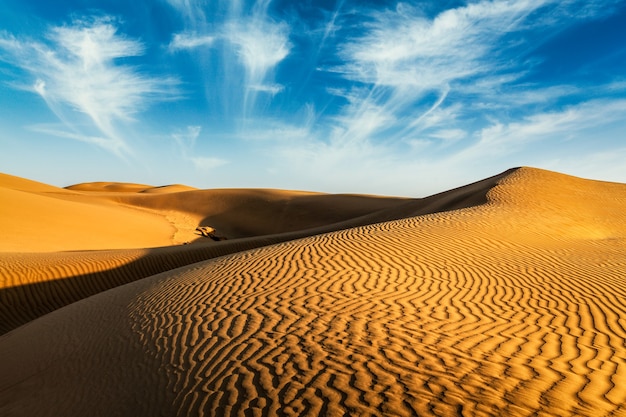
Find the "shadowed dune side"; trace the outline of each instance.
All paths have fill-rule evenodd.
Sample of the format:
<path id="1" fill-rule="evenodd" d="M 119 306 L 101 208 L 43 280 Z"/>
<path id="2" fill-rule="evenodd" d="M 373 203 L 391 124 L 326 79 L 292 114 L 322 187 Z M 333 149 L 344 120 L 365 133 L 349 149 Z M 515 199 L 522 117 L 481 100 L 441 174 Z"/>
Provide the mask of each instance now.
<path id="1" fill-rule="evenodd" d="M 253 237 L 303 231 L 324 233 L 328 231 L 425 214 L 464 208 L 486 203 L 486 194 L 497 182 L 517 169 L 513 168 L 495 176 L 461 187 L 424 198 L 416 199 L 343 194 L 328 194 L 292 191 L 257 189 L 198 190 L 156 196 L 132 195 L 115 195 L 110 197 L 115 201 L 134 207 L 139 207 L 179 218 L 186 215 L 191 226 L 211 226 L 229 239 Z"/>
<path id="2" fill-rule="evenodd" d="M 487 194 L 488 204 L 337 231 L 212 259 L 136 281 L 62 308 L 0 337 L 0 414 L 10 416 L 45 415 L 242 415 L 626 415 L 626 229 L 626 185 L 588 181 L 523 167 L 500 180 Z"/>
<path id="3" fill-rule="evenodd" d="M 153 187 L 140 191 L 141 193 L 152 194 L 156 194 L 171 193 L 189 191 L 198 190 L 194 187 L 191 187 L 186 185 L 178 184 L 169 184 L 171 185 L 159 186 Z"/>
<path id="4" fill-rule="evenodd" d="M 281 235 L 266 237 L 240 239 L 212 244 L 203 244 L 139 250 L 126 250 L 32 254 L 0 253 L 0 335 L 8 332 L 41 316 L 72 303 L 118 286 L 163 272 L 205 260 L 276 243 L 296 238 L 290 235 Z"/>
<path id="5" fill-rule="evenodd" d="M 220 235 L 230 239 L 291 232 L 339 222 L 403 203 L 407 199 L 366 196 L 348 196 L 276 190 L 198 190 L 182 185 L 155 187 L 139 184 L 100 182 L 79 184 L 63 189 L 7 175 L 0 175 L 0 199 L 5 203 L 0 208 L 0 227 L 4 234 L 0 242 L 0 252 L 47 252 L 87 250 L 134 249 L 167 246 L 202 240 L 194 230 L 199 226 L 210 226 L 218 229 Z"/>
<path id="6" fill-rule="evenodd" d="M 492 189 L 498 185 L 500 181 L 512 174 L 520 168 L 512 168 L 501 173 L 485 179 L 460 187 L 420 199 L 414 199 L 406 201 L 400 204 L 352 219 L 344 222 L 343 226 L 353 227 L 396 220 L 405 218 L 462 209 L 468 208 L 485 204 L 489 201 L 488 194 Z"/>
<path id="7" fill-rule="evenodd" d="M 284 233 L 322 227 L 400 205 L 413 200 L 398 198 L 352 195 L 328 194 L 306 192 L 263 189 L 218 189 L 214 190 L 199 190 L 158 195 L 123 195 L 114 197 L 116 201 L 130 206 L 148 209 L 174 216 L 181 213 L 189 217 L 194 226 L 209 226 L 218 230 L 221 234 L 229 239 L 252 237 Z"/>
<path id="8" fill-rule="evenodd" d="M 117 286 L 189 264 L 241 251 L 323 233 L 420 214 L 432 210 L 450 210 L 486 202 L 486 193 L 512 170 L 488 179 L 420 200 L 415 200 L 378 211 L 371 215 L 362 216 L 343 222 L 336 222 L 320 227 L 286 233 L 203 244 L 136 250 L 73 252 L 33 254 L 8 253 L 0 254 L 0 334 L 5 333 L 47 313 L 71 303 Z M 317 209 L 329 209 L 329 203 L 335 201 L 352 206 L 363 197 L 366 202 L 372 201 L 370 197 L 332 195 L 312 205 Z M 306 202 L 300 201 L 289 209 L 295 211 Z M 380 199 L 383 207 L 388 204 L 387 199 Z M 264 222 L 257 214 L 253 220 Z"/>

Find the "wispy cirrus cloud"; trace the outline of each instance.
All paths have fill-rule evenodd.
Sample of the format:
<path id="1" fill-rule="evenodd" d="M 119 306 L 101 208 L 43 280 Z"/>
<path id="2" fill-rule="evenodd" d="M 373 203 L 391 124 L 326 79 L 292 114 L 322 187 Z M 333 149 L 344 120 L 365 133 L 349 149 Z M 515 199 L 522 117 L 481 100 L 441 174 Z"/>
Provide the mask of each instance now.
<path id="1" fill-rule="evenodd" d="M 488 1 L 484 0 L 442 11 L 431 17 L 418 6 L 400 2 L 394 9 L 376 10 L 356 10 L 367 18 L 362 30 L 350 32 L 345 41 L 337 45 L 337 54 L 343 63 L 322 69 L 340 76 L 349 83 L 349 87 L 329 89 L 329 92 L 346 100 L 338 116 L 331 118 L 335 135 L 360 140 L 392 143 L 398 141 L 417 145 L 421 149 L 430 142 L 448 143 L 471 140 L 475 135 L 477 127 L 506 115 L 512 107 L 522 114 L 539 108 L 562 98 L 580 93 L 580 89 L 568 85 L 556 86 L 534 85 L 523 80 L 539 61 L 524 58 L 536 45 L 537 32 L 545 33 L 547 23 L 557 25 L 559 32 L 579 19 L 597 17 L 607 13 L 600 5 L 609 5 L 613 2 L 593 2 L 596 6 L 586 5 L 584 16 L 574 16 L 573 11 L 579 9 L 585 2 L 573 0 L 564 3 L 552 0 Z"/>
<path id="2" fill-rule="evenodd" d="M 96 145 L 118 155 L 120 151 L 120 147 L 125 145 L 106 137 L 98 136 L 90 136 L 82 132 L 70 131 L 57 124 L 53 125 L 39 124 L 28 126 L 28 129 L 34 132 L 41 133 L 61 138 L 65 138 Z"/>
<path id="3" fill-rule="evenodd" d="M 541 141 L 557 141 L 568 135 L 580 139 L 592 122 L 599 128 L 611 123 L 608 119 L 592 120 L 591 111 L 611 110 L 589 102 L 589 92 L 577 86 L 547 84 L 532 78 L 542 59 L 532 53 L 545 39 L 583 19 L 592 19 L 607 13 L 601 6 L 613 4 L 613 0 L 601 1 L 511 0 L 467 2 L 457 7 L 432 13 L 414 2 L 398 3 L 395 7 L 374 9 L 355 2 L 339 2 L 330 10 L 319 11 L 315 23 L 308 22 L 304 30 L 271 14 L 268 0 L 227 2 L 222 0 L 211 4 L 225 19 L 213 22 L 208 12 L 187 23 L 185 34 L 190 34 L 189 43 L 213 52 L 211 56 L 223 66 L 215 70 L 224 86 L 219 93 L 230 92 L 229 103 L 238 105 L 239 113 L 227 106 L 236 117 L 235 132 L 220 137 L 236 142 L 255 138 L 265 140 L 269 154 L 278 155 L 272 169 L 290 178 L 310 166 L 312 179 L 321 170 L 357 186 L 364 180 L 363 170 L 383 181 L 393 172 L 420 172 L 426 174 L 440 164 L 453 174 L 456 161 L 463 161 L 464 166 L 478 160 L 485 166 L 492 166 L 481 154 L 505 156 L 515 148 L 525 156 L 530 143 Z M 270 104 L 275 96 L 290 98 L 285 79 L 278 78 L 276 69 L 307 41 L 317 69 L 300 78 L 306 83 L 315 81 L 317 90 L 303 85 L 302 91 L 314 92 L 310 123 L 304 123 L 294 114 L 295 104 L 286 112 Z M 202 2 L 176 2 L 183 16 Z M 580 103 L 554 111 L 565 102 Z M 239 103 L 232 99 L 238 93 L 244 98 Z M 267 109 L 278 110 L 269 120 Z M 204 27 L 206 31 L 196 31 L 193 27 Z M 580 15 L 573 12 L 585 9 Z"/>
<path id="4" fill-rule="evenodd" d="M 392 10 L 372 12 L 364 32 L 339 46 L 339 54 L 345 63 L 332 69 L 347 79 L 370 87 L 362 92 L 361 101 L 365 107 L 371 108 L 373 99 L 381 112 L 393 115 L 405 128 L 398 130 L 400 136 L 411 135 L 412 131 L 424 129 L 432 114 L 445 105 L 445 101 L 451 91 L 458 93 L 464 84 L 483 79 L 488 79 L 499 84 L 512 82 L 517 79 L 521 64 L 506 54 L 516 47 L 500 41 L 508 35 L 526 28 L 526 17 L 550 0 L 498 1 L 483 1 L 444 11 L 432 18 L 426 17 L 421 9 L 402 3 Z M 352 114 L 360 115 L 361 111 L 354 111 L 354 102 L 345 114 L 347 119 Z M 436 99 L 430 98 L 435 93 Z"/>
<path id="5" fill-rule="evenodd" d="M 526 70 L 529 63 L 515 57 L 512 53 L 534 48 L 525 37 L 525 32 L 538 27 L 545 27 L 548 19 L 561 30 L 578 19 L 589 18 L 606 13 L 612 2 L 600 1 L 589 2 L 574 0 L 563 2 L 552 0 L 522 0 L 488 1 L 484 0 L 444 11 L 432 18 L 426 17 L 422 9 L 400 2 L 395 9 L 373 12 L 364 34 L 340 46 L 340 53 L 347 63 L 336 69 L 349 79 L 380 86 L 402 87 L 413 86 L 423 89 L 439 89 L 443 86 L 480 77 L 507 82 L 515 81 L 515 75 Z M 540 17 L 534 16 L 539 10 L 543 12 Z M 578 13 L 582 8 L 587 12 L 582 14 Z"/>
<path id="6" fill-rule="evenodd" d="M 209 170 L 228 164 L 228 161 L 224 159 L 216 157 L 209 157 L 196 154 L 196 144 L 202 130 L 202 126 L 187 126 L 186 130 L 179 131 L 170 135 L 176 144 L 180 153 L 185 160 L 191 161 L 196 169 L 203 171 Z"/>
<path id="7" fill-rule="evenodd" d="M 57 129 L 48 131 L 52 134 L 56 131 L 60 137 L 75 138 L 103 147 L 119 155 L 131 152 L 131 148 L 120 131 L 118 125 L 132 121 L 135 115 L 143 110 L 152 102 L 171 98 L 177 95 L 176 79 L 145 76 L 136 68 L 118 63 L 119 59 L 140 56 L 145 52 L 141 42 L 127 38 L 119 33 L 113 19 L 106 18 L 75 20 L 69 25 L 53 27 L 48 31 L 45 39 L 19 39 L 7 33 L 0 35 L 0 46 L 13 65 L 22 69 L 32 81 L 29 87 L 24 83 L 23 88 L 40 95 L 65 126 L 65 133 Z M 81 133 L 86 128 L 97 131 L 97 135 Z"/>
<path id="8" fill-rule="evenodd" d="M 289 39 L 290 28 L 287 23 L 271 18 L 268 11 L 271 1 L 261 0 L 251 2 L 218 0 L 211 6 L 224 17 L 216 22 L 213 15 L 205 13 L 205 2 L 198 0 L 166 0 L 184 17 L 185 31 L 174 35 L 169 46 L 170 51 L 189 50 L 207 57 L 207 50 L 214 50 L 211 59 L 218 60 L 226 68 L 222 73 L 221 88 L 211 85 L 207 86 L 208 90 L 215 92 L 206 99 L 225 102 L 225 110 L 232 115 L 236 110 L 242 119 L 255 118 L 256 97 L 261 93 L 272 97 L 283 90 L 283 86 L 275 80 L 274 70 L 290 53 L 292 45 Z M 240 98 L 223 98 L 226 90 L 231 97 L 236 91 L 240 93 Z M 212 83 L 212 79 L 208 77 L 205 83 Z M 221 71 L 213 65 L 212 71 Z M 230 107 L 236 105 L 241 106 L 236 109 Z"/>
<path id="9" fill-rule="evenodd" d="M 222 166 L 228 164 L 228 161 L 220 158 L 214 157 L 208 157 L 196 156 L 188 158 L 192 161 L 195 168 L 200 171 L 209 171 Z"/>
<path id="10" fill-rule="evenodd" d="M 189 32 L 183 32 L 174 34 L 173 38 L 169 45 L 169 50 L 172 52 L 183 50 L 188 50 L 197 48 L 202 47 L 210 47 L 216 41 L 215 36 L 205 35 L 198 35 L 197 33 Z"/>
<path id="11" fill-rule="evenodd" d="M 330 141 L 312 127 L 300 133 L 295 141 L 282 140 L 274 145 L 270 157 L 282 177 L 291 179 L 296 184 L 322 184 L 326 189 L 338 192 L 365 192 L 374 187 L 379 189 L 381 194 L 403 194 L 412 186 L 403 182 L 408 178 L 428 178 L 427 183 L 416 181 L 415 187 L 420 189 L 419 195 L 423 196 L 483 178 L 514 166 L 529 165 L 565 172 L 586 172 L 589 177 L 603 173 L 606 179 L 623 177 L 623 164 L 617 163 L 624 155 L 626 148 L 608 152 L 615 142 L 621 140 L 626 127 L 626 99 L 603 99 L 588 101 L 551 111 L 532 113 L 518 120 L 508 122 L 495 120 L 489 126 L 473 131 L 461 129 L 443 129 L 430 131 L 413 139 L 408 138 L 401 152 L 384 142 L 368 141 Z M 320 179 L 320 172 L 334 173 Z M 332 178 L 341 178 L 341 182 L 335 185 Z"/>
<path id="12" fill-rule="evenodd" d="M 432 88 L 444 85 L 452 80 L 476 73 L 481 68 L 476 59 L 484 54 L 484 45 L 477 43 L 478 48 L 462 48 L 461 44 L 467 45 L 469 40 L 464 38 L 463 33 L 467 31 L 469 16 L 454 12 L 460 9 L 449 10 L 432 20 L 422 16 L 419 10 L 406 6 L 399 6 L 396 10 L 376 13 L 365 34 L 343 45 L 340 52 L 346 63 L 337 69 L 347 78 L 373 85 L 397 87 L 402 86 L 417 86 L 421 88 Z M 437 68 L 445 68 L 445 73 L 436 72 Z"/>
<path id="13" fill-rule="evenodd" d="M 511 154 L 521 147 L 526 147 L 533 142 L 539 141 L 554 140 L 562 142 L 571 141 L 589 133 L 600 127 L 606 128 L 616 122 L 626 125 L 624 117 L 626 113 L 626 100 L 622 99 L 593 100 L 569 106 L 561 110 L 531 114 L 518 121 L 507 123 L 498 122 L 482 129 L 479 134 L 479 141 L 466 150 L 476 155 Z"/>
<path id="14" fill-rule="evenodd" d="M 178 147 L 185 156 L 189 156 L 192 152 L 198 138 L 202 130 L 201 126 L 187 126 L 186 130 L 176 132 L 171 135 Z"/>
<path id="15" fill-rule="evenodd" d="M 286 24 L 272 22 L 262 16 L 253 16 L 250 20 L 243 22 L 231 22 L 225 29 L 225 38 L 235 47 L 235 51 L 240 61 L 245 68 L 247 85 L 251 87 L 262 86 L 266 80 L 267 73 L 271 70 L 287 56 L 291 46 L 288 38 L 289 28 Z"/>
<path id="16" fill-rule="evenodd" d="M 209 4 L 207 0 L 163 0 L 167 3 L 181 14 L 187 23 L 187 25 L 195 29 L 202 25 L 206 20 L 205 7 Z"/>

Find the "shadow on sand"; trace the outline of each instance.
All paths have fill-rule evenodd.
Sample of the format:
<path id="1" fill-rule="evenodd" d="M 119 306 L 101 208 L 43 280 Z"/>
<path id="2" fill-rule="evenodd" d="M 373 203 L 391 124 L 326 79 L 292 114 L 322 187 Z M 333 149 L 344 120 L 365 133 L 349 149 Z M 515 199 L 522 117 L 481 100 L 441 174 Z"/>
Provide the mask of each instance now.
<path id="1" fill-rule="evenodd" d="M 234 253 L 324 233 L 416 216 L 477 206 L 486 203 L 488 191 L 497 185 L 498 181 L 514 172 L 518 168 L 513 168 L 495 176 L 461 187 L 421 199 L 408 200 L 396 206 L 340 222 L 303 230 L 271 235 L 243 238 L 216 242 L 210 241 L 187 245 L 148 249 L 147 254 L 131 262 L 109 269 L 60 279 L 50 275 L 48 281 L 0 289 L 0 334 L 4 334 L 39 317 L 72 303 L 118 286 L 164 272 L 195 263 Z M 209 220 L 205 219 L 199 225 L 207 224 Z M 112 256 L 123 251 L 111 251 Z M 89 264 L 84 269 L 89 271 Z"/>

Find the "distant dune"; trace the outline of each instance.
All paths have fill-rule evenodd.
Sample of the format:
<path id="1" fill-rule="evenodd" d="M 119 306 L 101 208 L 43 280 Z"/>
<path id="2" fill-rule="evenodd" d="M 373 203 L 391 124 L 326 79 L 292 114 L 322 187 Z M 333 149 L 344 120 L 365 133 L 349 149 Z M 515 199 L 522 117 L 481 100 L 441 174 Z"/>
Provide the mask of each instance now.
<path id="1" fill-rule="evenodd" d="M 89 183 L 82 183 L 64 187 L 69 190 L 76 191 L 101 192 L 132 192 L 130 193 L 141 192 L 154 188 L 155 187 L 149 185 L 128 183 L 108 182 L 93 182 Z"/>
<path id="2" fill-rule="evenodd" d="M 134 184 L 88 183 L 62 189 L 6 175 L 0 176 L 0 231 L 0 331 L 0 416 L 309 415 L 626 415 L 626 184 L 600 182 L 524 167 L 420 200 L 271 190 L 197 190 L 178 185 L 161 187 Z M 196 235 L 195 226 L 212 226 L 227 239 L 217 242 Z"/>

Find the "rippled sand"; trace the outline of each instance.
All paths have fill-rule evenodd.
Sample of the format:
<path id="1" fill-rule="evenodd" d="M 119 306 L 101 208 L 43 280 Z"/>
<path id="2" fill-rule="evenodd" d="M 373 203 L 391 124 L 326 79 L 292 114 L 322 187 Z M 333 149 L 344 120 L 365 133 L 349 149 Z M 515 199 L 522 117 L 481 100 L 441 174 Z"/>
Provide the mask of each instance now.
<path id="1" fill-rule="evenodd" d="M 421 200 L 343 196 L 333 219 L 306 212 L 314 200 L 327 195 L 289 194 L 289 199 L 306 198 L 292 213 L 291 229 L 245 230 L 249 221 L 221 218 L 232 236 L 230 241 L 158 248 L 66 253 L 4 253 L 0 258 L 4 286 L 0 316 L 7 330 L 28 322 L 0 337 L 0 415 L 137 415 L 626 415 L 626 185 L 579 179 L 532 168 L 520 168 L 469 186 Z M 150 200 L 150 216 L 175 208 Z M 139 197 L 134 189 L 123 199 L 117 189 L 115 199 L 126 206 Z M 143 193 L 163 198 L 173 193 Z M 191 189 L 200 201 L 208 195 Z"/>

